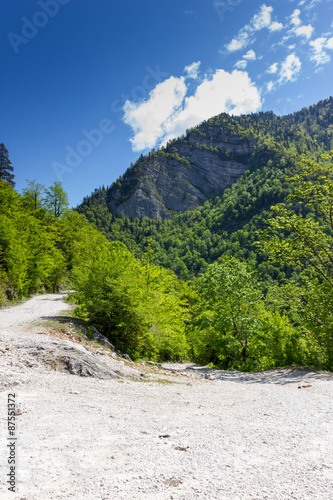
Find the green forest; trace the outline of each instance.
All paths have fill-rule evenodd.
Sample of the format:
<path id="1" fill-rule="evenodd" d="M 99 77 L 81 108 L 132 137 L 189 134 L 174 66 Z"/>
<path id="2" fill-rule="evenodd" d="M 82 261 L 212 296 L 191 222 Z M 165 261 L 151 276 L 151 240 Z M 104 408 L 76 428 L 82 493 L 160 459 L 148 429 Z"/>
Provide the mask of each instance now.
<path id="1" fill-rule="evenodd" d="M 292 115 L 279 118 L 270 113 L 233 117 L 220 115 L 200 125 L 193 131 L 208 138 L 210 127 L 222 126 L 223 131 L 256 141 L 256 147 L 250 159 L 250 167 L 233 185 L 194 210 L 175 214 L 168 220 L 141 218 L 115 217 L 107 208 L 108 188 L 99 188 L 75 210 L 68 208 L 68 199 L 59 181 L 48 188 L 31 179 L 20 195 L 15 189 L 13 170 L 5 146 L 0 144 L 0 302 L 2 306 L 37 293 L 56 292 L 62 285 L 73 290 L 71 299 L 77 304 L 75 315 L 98 328 L 119 350 L 135 359 L 192 361 L 222 368 L 253 371 L 293 365 L 333 370 L 333 151 L 332 98 Z M 173 141 L 154 155 L 177 154 L 177 146 L 185 137 Z"/>

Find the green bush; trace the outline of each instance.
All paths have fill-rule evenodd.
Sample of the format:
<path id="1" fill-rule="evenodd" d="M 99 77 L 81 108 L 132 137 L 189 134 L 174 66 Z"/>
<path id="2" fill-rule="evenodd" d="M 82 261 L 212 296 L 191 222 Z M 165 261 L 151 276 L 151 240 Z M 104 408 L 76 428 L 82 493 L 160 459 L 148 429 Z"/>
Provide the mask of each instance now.
<path id="1" fill-rule="evenodd" d="M 75 297 L 78 303 L 77 314 L 89 319 L 118 349 L 129 354 L 134 359 L 145 357 L 156 360 L 173 359 L 184 359 L 187 354 L 187 345 L 185 335 L 185 322 L 188 316 L 188 308 L 186 300 L 182 300 L 180 289 L 182 288 L 177 279 L 172 273 L 153 264 L 147 259 L 141 262 L 134 258 L 121 242 L 108 242 L 100 233 L 88 227 L 84 245 L 77 244 L 71 275 L 76 292 Z"/>

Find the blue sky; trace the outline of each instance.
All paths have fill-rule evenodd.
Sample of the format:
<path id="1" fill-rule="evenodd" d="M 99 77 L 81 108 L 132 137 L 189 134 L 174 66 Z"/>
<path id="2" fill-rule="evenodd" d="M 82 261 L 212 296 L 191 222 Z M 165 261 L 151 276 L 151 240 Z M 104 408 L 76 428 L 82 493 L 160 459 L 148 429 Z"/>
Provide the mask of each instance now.
<path id="1" fill-rule="evenodd" d="M 224 112 L 236 114 L 273 110 L 278 116 L 291 113 L 332 95 L 333 69 L 333 5 L 331 0 L 278 0 L 262 2 L 251 0 L 129 0 L 125 2 L 101 0 L 17 0 L 2 3 L 0 10 L 1 90 L 0 141 L 5 143 L 15 170 L 16 189 L 21 192 L 26 179 L 34 179 L 48 186 L 60 179 L 73 207 L 98 186 L 111 184 L 141 155 L 214 115 Z"/>

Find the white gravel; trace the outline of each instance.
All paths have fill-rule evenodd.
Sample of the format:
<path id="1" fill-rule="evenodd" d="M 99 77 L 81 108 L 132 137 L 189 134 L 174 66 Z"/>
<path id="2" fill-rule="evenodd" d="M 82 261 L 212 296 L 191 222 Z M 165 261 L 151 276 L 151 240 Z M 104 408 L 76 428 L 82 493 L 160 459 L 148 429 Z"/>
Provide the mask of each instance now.
<path id="1" fill-rule="evenodd" d="M 0 499 L 41 500 L 66 499 L 89 500 L 130 499 L 257 499 L 319 499 L 333 499 L 333 398 L 333 376 L 292 370 L 282 370 L 253 374 L 207 370 L 203 367 L 164 365 L 180 373 L 171 376 L 151 373 L 150 378 L 140 377 L 143 367 L 132 367 L 108 356 L 98 356 L 126 375 L 139 375 L 136 381 L 128 378 L 105 380 L 80 377 L 48 368 L 30 355 L 31 346 L 52 346 L 56 339 L 36 333 L 41 329 L 27 325 L 30 320 L 55 316 L 66 308 L 61 295 L 39 296 L 23 304 L 0 312 L 0 377 L 7 385 L 0 395 L 1 438 Z M 16 493 L 11 493 L 5 484 L 8 471 L 7 426 L 7 394 L 14 391 L 23 413 L 15 418 L 18 425 L 16 450 L 18 459 Z M 214 375 L 218 380 L 210 380 L 199 377 L 198 373 Z M 63 340 L 60 345 L 71 346 L 71 342 Z"/>

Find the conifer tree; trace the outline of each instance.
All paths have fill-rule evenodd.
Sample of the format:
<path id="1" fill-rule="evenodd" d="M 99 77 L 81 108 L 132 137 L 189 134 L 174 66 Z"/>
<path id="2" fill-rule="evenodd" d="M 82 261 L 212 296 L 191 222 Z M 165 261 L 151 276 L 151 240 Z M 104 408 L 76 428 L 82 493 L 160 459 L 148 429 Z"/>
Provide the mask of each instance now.
<path id="1" fill-rule="evenodd" d="M 8 151 L 3 143 L 1 143 L 0 146 L 0 178 L 4 180 L 10 184 L 13 188 L 15 185 L 14 178 L 14 174 L 12 173 L 14 170 L 10 160 L 9 161 Z"/>

